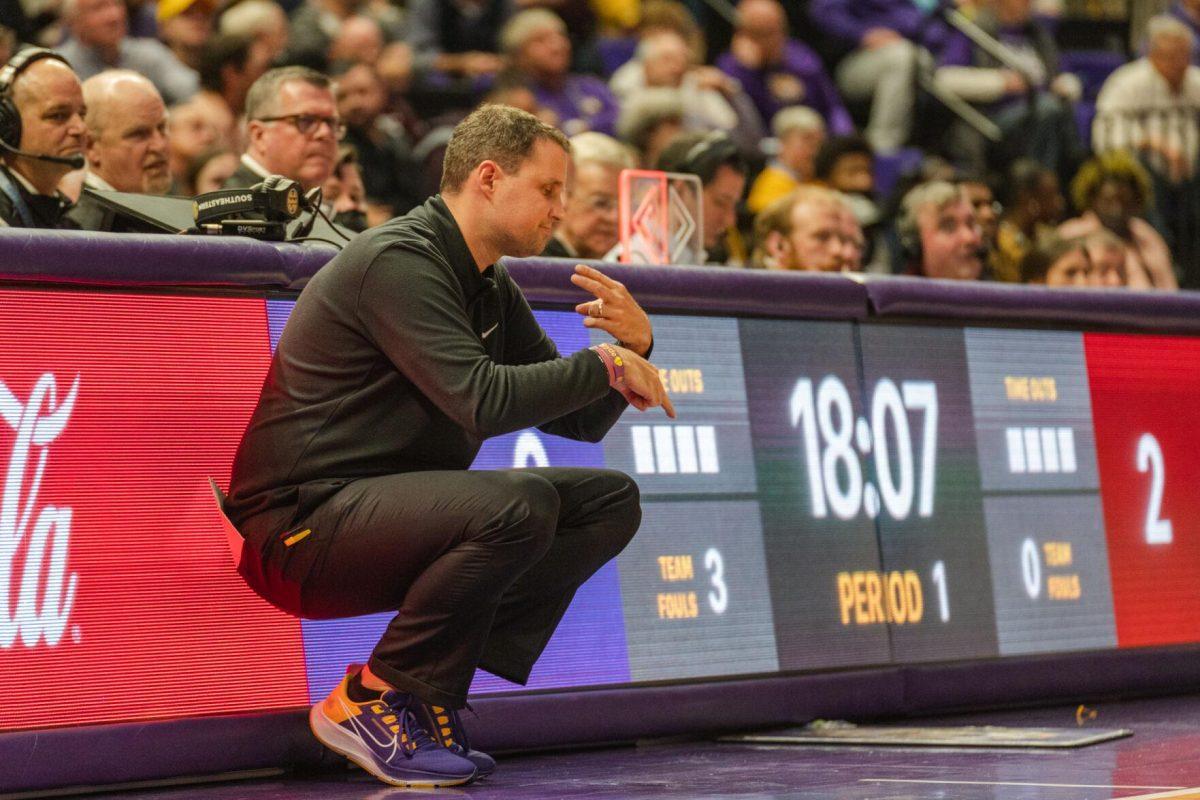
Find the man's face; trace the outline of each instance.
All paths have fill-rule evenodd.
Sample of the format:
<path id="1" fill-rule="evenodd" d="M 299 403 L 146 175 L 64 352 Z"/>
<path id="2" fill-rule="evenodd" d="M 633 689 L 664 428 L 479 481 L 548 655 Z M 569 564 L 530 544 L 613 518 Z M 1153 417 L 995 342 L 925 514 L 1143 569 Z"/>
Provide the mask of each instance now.
<path id="1" fill-rule="evenodd" d="M 1147 57 L 1155 70 L 1159 72 L 1173 90 L 1178 92 L 1182 85 L 1191 57 L 1191 47 L 1187 39 L 1177 36 L 1161 36 L 1152 43 Z"/>
<path id="2" fill-rule="evenodd" d="M 340 115 L 347 125 L 358 130 L 364 130 L 370 127 L 382 112 L 386 101 L 384 88 L 368 66 L 360 65 L 352 68 L 342 75 L 337 84 L 337 102 Z"/>
<path id="3" fill-rule="evenodd" d="M 85 45 L 108 48 L 114 47 L 127 35 L 127 22 L 126 9 L 122 0 L 78 0 L 75 14 L 71 23 L 72 35 Z"/>
<path id="4" fill-rule="evenodd" d="M 643 62 L 646 86 L 679 88 L 689 67 L 690 56 L 687 44 L 681 36 L 671 31 L 665 31 L 653 35 L 654 55 Z"/>
<path id="5" fill-rule="evenodd" d="M 1005 25 L 1017 25 L 1026 22 L 1030 19 L 1032 7 L 1031 0 L 996 0 L 994 8 L 995 13 L 1000 22 Z"/>
<path id="6" fill-rule="evenodd" d="M 496 181 L 492 202 L 494 217 L 492 227 L 502 254 L 514 257 L 526 257 L 541 254 L 564 213 L 563 197 L 568 163 L 568 155 L 557 143 L 544 139 L 538 139 L 531 154 L 514 172 L 502 172 Z"/>
<path id="7" fill-rule="evenodd" d="M 989 186 L 982 183 L 969 182 L 962 185 L 975 213 L 976 219 L 980 227 L 983 240 L 988 247 L 994 246 L 998 230 L 999 218 L 993 193 Z"/>
<path id="8" fill-rule="evenodd" d="M 567 199 L 564 218 L 559 229 L 560 236 L 570 243 L 581 258 L 599 259 L 615 246 L 618 240 L 618 201 L 619 169 L 588 161 L 575 169 L 572 189 Z"/>
<path id="9" fill-rule="evenodd" d="M 565 75 L 569 67 L 571 55 L 570 42 L 566 35 L 554 27 L 546 26 L 529 36 L 519 49 L 518 60 L 522 68 L 539 77 L 555 77 Z"/>
<path id="10" fill-rule="evenodd" d="M 788 25 L 785 13 L 778 3 L 765 0 L 753 0 L 741 3 L 738 9 L 740 23 L 739 32 L 755 43 L 762 52 L 765 63 L 769 65 L 777 63 L 781 59 L 786 42 Z"/>
<path id="11" fill-rule="evenodd" d="M 278 118 L 273 121 L 254 120 L 249 123 L 251 155 L 270 172 L 298 181 L 306 191 L 323 184 L 331 173 L 336 162 L 338 141 L 335 128 L 339 120 L 334 96 L 329 89 L 323 89 L 303 81 L 286 81 L 281 87 L 273 108 L 264 116 Z M 310 126 L 305 132 L 300 129 L 304 123 Z"/>
<path id="12" fill-rule="evenodd" d="M 830 171 L 829 183 L 832 188 L 845 193 L 868 195 L 873 191 L 872 158 L 864 153 L 848 153 L 837 159 Z"/>
<path id="13" fill-rule="evenodd" d="M 802 182 L 812 179 L 813 174 L 813 166 L 815 156 L 825 139 L 825 133 L 821 128 L 815 129 L 794 129 L 785 134 L 780 141 L 779 160 L 796 174 Z"/>
<path id="14" fill-rule="evenodd" d="M 13 97 L 20 114 L 22 126 L 20 149 L 33 153 L 60 156 L 73 156 L 81 153 L 85 142 L 86 128 L 83 121 L 85 107 L 80 82 L 72 70 L 57 59 L 44 58 L 33 63 L 20 74 L 13 88 Z M 63 172 L 69 171 L 64 165 Z"/>
<path id="15" fill-rule="evenodd" d="M 728 229 L 736 223 L 737 207 L 745 186 L 745 176 L 729 166 L 722 164 L 717 170 L 712 180 L 703 187 L 702 198 L 704 229 L 704 247 L 712 251 L 718 244 Z"/>
<path id="16" fill-rule="evenodd" d="M 779 259 L 780 266 L 787 269 L 809 271 L 838 272 L 843 268 L 842 222 L 839 208 L 827 202 L 800 202 L 793 206 L 791 214 L 792 231 L 788 236 Z"/>
<path id="17" fill-rule="evenodd" d="M 173 107 L 168 124 L 170 150 L 185 162 L 221 141 L 221 134 L 217 127 L 204 112 L 204 107 L 199 103 L 194 101 Z"/>
<path id="18" fill-rule="evenodd" d="M 119 191 L 161 195 L 168 191 L 171 181 L 167 158 L 169 149 L 165 106 L 154 88 L 130 81 L 120 85 L 104 99 L 111 107 L 95 110 L 99 129 L 89 132 L 87 156 L 90 167 Z"/>
<path id="19" fill-rule="evenodd" d="M 196 195 L 219 190 L 238 167 L 239 162 L 237 156 L 231 153 L 223 153 L 209 159 L 196 175 L 194 190 Z"/>
<path id="20" fill-rule="evenodd" d="M 1037 186 L 1037 213 L 1035 217 L 1036 221 L 1046 224 L 1056 224 L 1061 220 L 1065 210 L 1065 201 L 1060 190 L 1058 179 L 1052 172 L 1045 172 L 1040 176 Z"/>
<path id="21" fill-rule="evenodd" d="M 858 220 L 850 209 L 842 207 L 839 214 L 842 243 L 841 261 L 843 270 L 857 272 L 862 270 L 862 261 L 866 245 L 865 238 Z"/>
<path id="22" fill-rule="evenodd" d="M 1092 210 L 1106 227 L 1115 231 L 1127 228 L 1130 218 L 1136 213 L 1137 207 L 1136 197 L 1133 188 L 1123 181 L 1106 180 L 1097 191 L 1092 204 Z"/>
<path id="23" fill-rule="evenodd" d="M 213 9 L 208 0 L 196 0 L 187 9 L 165 21 L 159 23 L 159 37 L 169 44 L 187 49 L 199 49 L 208 41 L 213 29 Z"/>
<path id="24" fill-rule="evenodd" d="M 1050 287 L 1069 288 L 1078 288 L 1092 285 L 1092 266 L 1084 248 L 1078 247 L 1058 258 L 1049 268 L 1046 275 L 1046 285 Z"/>
<path id="25" fill-rule="evenodd" d="M 364 210 L 365 188 L 362 181 L 359 167 L 357 163 L 346 163 L 330 177 L 323 186 L 323 198 L 325 202 L 329 203 L 335 213 Z"/>
<path id="26" fill-rule="evenodd" d="M 926 277 L 969 280 L 978 279 L 983 269 L 979 253 L 982 243 L 981 233 L 971 206 L 964 197 L 952 201 L 941 208 L 927 206 L 918 213 L 918 227 L 923 253 L 922 272 Z"/>

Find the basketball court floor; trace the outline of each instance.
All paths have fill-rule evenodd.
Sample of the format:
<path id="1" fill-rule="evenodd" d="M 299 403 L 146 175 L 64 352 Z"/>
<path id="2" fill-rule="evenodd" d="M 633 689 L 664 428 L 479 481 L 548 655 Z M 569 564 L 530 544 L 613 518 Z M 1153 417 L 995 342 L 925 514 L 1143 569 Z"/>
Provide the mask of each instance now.
<path id="1" fill-rule="evenodd" d="M 699 741 L 644 742 L 634 745 L 584 751 L 510 755 L 501 759 L 498 771 L 487 780 L 468 787 L 424 792 L 386 787 L 359 770 L 339 767 L 305 774 L 285 774 L 198 785 L 126 791 L 105 796 L 149 800 L 375 800 L 427 794 L 476 800 L 546 800 L 553 798 L 599 800 L 986 800 L 1106 800 L 1110 798 L 1200 800 L 1200 695 L 1087 704 L 1082 715 L 1077 706 L 998 712 L 920 720 L 918 724 L 1077 727 L 1077 717 L 1084 717 L 1084 728 L 1128 728 L 1134 736 L 1077 749 L 1057 750 L 834 746 L 757 746 Z M 914 725 L 919 721 L 905 720 L 895 724 Z"/>

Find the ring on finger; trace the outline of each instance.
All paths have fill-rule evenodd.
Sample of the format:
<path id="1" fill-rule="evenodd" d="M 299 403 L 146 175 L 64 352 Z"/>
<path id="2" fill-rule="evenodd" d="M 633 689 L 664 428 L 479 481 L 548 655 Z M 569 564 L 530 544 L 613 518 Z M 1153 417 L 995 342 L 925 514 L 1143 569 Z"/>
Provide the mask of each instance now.
<path id="1" fill-rule="evenodd" d="M 603 317 L 603 299 L 595 301 L 597 302 L 592 306 L 592 316 L 599 317 Z"/>

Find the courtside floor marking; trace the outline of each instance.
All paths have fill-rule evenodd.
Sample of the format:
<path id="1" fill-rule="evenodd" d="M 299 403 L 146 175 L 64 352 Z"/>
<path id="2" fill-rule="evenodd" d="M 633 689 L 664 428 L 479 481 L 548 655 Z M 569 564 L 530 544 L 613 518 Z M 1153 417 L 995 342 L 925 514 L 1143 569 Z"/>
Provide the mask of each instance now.
<path id="1" fill-rule="evenodd" d="M 1124 800 L 1148 800 L 1162 798 L 1175 798 L 1175 800 L 1200 800 L 1200 789 L 1187 789 L 1183 787 L 1170 786 L 1069 784 L 1055 783 L 981 781 L 956 780 L 864 778 L 858 782 L 914 784 L 957 785 L 1013 786 L 1052 788 L 1081 788 L 1181 790 L 1183 794 L 1176 791 L 1170 791 L 1164 794 L 1158 794 L 1124 798 Z M 1196 794 L 1186 794 L 1192 791 Z"/>
<path id="2" fill-rule="evenodd" d="M 1166 800 L 1170 798 L 1174 800 L 1200 800 L 1200 787 L 1194 787 L 1175 791 L 1171 791 L 1146 795 L 1130 796 L 1122 800 Z"/>

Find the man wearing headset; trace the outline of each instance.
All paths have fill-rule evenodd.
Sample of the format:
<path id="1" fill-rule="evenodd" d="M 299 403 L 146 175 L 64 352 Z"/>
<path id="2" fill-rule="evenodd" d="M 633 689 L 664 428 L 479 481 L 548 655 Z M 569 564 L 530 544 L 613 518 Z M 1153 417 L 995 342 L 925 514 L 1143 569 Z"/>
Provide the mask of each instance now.
<path id="1" fill-rule="evenodd" d="M 707 263 L 723 264 L 744 259 L 745 253 L 735 253 L 741 246 L 740 237 L 731 245 L 730 238 L 735 237 L 738 207 L 745 189 L 748 164 L 731 138 L 724 132 L 682 134 L 672 140 L 660 155 L 656 168 L 668 172 L 693 174 L 699 177 L 702 185 L 701 210 L 703 219 L 704 247 L 707 252 Z"/>
<path id="2" fill-rule="evenodd" d="M 86 130 L 83 118 L 84 104 L 80 81 L 66 60 L 51 50 L 30 49 L 17 54 L 0 72 L 0 147 L 3 151 L 0 168 L 0 220 L 5 226 L 35 228 L 74 227 L 63 218 L 71 202 L 57 190 L 60 181 L 69 171 L 83 167 L 82 153 Z"/>
<path id="3" fill-rule="evenodd" d="M 986 251 L 974 209 L 962 186 L 943 181 L 930 181 L 911 190 L 902 201 L 900 218 L 897 225 L 906 260 L 906 273 L 925 277 L 964 280 L 975 280 L 981 278 Z"/>

